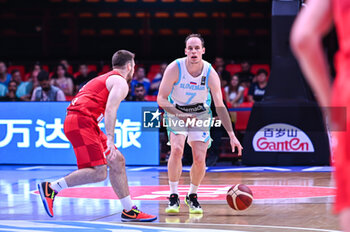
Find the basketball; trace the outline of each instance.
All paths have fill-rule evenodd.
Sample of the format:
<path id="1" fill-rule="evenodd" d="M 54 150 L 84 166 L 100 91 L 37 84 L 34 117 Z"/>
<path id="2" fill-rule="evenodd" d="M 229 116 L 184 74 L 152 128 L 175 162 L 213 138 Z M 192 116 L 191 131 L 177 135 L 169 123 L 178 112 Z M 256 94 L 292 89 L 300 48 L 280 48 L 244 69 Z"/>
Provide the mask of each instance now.
<path id="1" fill-rule="evenodd" d="M 248 209 L 252 204 L 253 200 L 253 194 L 250 188 L 247 186 L 243 184 L 236 184 L 231 187 L 228 191 L 226 197 L 227 202 L 230 207 L 235 210 L 240 211 Z"/>

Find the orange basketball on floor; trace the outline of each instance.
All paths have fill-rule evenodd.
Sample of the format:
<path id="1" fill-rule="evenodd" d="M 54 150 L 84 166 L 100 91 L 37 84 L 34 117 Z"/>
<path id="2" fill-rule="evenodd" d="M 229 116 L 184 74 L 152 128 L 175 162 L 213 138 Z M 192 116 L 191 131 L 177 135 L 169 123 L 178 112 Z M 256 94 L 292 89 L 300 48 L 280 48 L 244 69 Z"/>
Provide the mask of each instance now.
<path id="1" fill-rule="evenodd" d="M 244 210 L 250 207 L 253 201 L 253 194 L 249 187 L 243 184 L 237 184 L 235 185 L 234 185 L 228 190 L 226 198 L 227 202 L 232 209 L 239 211 Z"/>

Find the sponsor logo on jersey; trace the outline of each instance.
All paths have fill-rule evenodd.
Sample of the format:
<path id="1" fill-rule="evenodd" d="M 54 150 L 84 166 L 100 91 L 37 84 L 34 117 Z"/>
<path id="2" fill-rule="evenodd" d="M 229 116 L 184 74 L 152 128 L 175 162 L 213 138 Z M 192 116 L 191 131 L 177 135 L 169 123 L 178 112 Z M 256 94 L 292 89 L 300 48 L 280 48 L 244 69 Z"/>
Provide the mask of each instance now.
<path id="1" fill-rule="evenodd" d="M 187 83 L 188 84 L 182 83 L 180 85 L 181 90 L 182 89 L 186 89 L 198 91 L 203 90 L 205 90 L 205 86 L 203 86 L 195 84 L 191 84 Z"/>
<path id="2" fill-rule="evenodd" d="M 183 112 L 188 113 L 197 113 L 206 111 L 206 109 L 203 104 L 204 103 L 197 103 L 199 104 L 189 105 L 181 106 L 177 104 L 174 106 L 178 109 Z"/>

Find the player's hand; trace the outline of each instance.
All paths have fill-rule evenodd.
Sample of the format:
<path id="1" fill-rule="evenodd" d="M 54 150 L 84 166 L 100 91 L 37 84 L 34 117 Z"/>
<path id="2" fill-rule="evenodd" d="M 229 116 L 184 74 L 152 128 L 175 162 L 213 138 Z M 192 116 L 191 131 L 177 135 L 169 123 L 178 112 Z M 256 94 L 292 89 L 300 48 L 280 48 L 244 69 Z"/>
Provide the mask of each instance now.
<path id="1" fill-rule="evenodd" d="M 243 148 L 240 143 L 236 137 L 237 136 L 232 136 L 230 139 L 231 149 L 232 147 L 232 152 L 234 152 L 236 147 L 237 147 L 238 152 L 238 156 L 241 156 L 242 154 L 242 150 Z"/>
<path id="2" fill-rule="evenodd" d="M 106 158 L 108 162 L 112 161 L 116 158 L 117 154 L 116 148 L 113 141 L 107 140 L 107 150 L 105 152 Z"/>
<path id="3" fill-rule="evenodd" d="M 196 119 L 196 116 L 192 114 L 186 113 L 182 113 L 176 116 L 181 120 L 183 120 L 186 124 L 187 120 Z"/>

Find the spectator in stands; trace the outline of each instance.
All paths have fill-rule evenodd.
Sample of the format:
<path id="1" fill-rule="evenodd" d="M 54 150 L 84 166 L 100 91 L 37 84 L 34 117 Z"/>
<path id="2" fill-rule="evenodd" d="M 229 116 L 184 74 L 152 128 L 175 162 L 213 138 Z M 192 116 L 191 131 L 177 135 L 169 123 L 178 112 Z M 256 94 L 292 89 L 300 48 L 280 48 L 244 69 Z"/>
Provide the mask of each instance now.
<path id="1" fill-rule="evenodd" d="M 239 78 L 237 74 L 234 74 L 231 78 L 229 85 L 224 88 L 226 96 L 227 101 L 229 102 L 231 107 L 237 107 L 243 102 L 244 88 L 244 87 L 240 85 L 239 80 Z"/>
<path id="2" fill-rule="evenodd" d="M 51 84 L 60 88 L 64 93 L 64 94 L 68 96 L 72 96 L 74 88 L 72 79 L 69 76 L 68 78 L 66 68 L 64 65 L 60 64 L 59 64 L 53 77 L 52 76 Z"/>
<path id="3" fill-rule="evenodd" d="M 223 87 L 228 85 L 230 81 L 230 73 L 226 70 L 225 69 L 225 63 L 223 58 L 221 57 L 216 57 L 214 63 L 214 65 L 215 69 L 219 76 L 221 80 L 221 86 Z"/>
<path id="4" fill-rule="evenodd" d="M 65 96 L 63 91 L 57 87 L 54 86 L 50 84 L 49 78 L 49 74 L 45 71 L 41 71 L 38 75 L 37 79 L 38 79 L 40 86 L 34 89 L 32 96 L 31 101 L 66 101 Z"/>
<path id="5" fill-rule="evenodd" d="M 7 72 L 7 67 L 5 63 L 5 62 L 0 61 L 0 83 L 4 85 L 6 86 L 4 87 L 8 86 L 9 83 L 11 79 L 11 75 L 8 73 Z"/>
<path id="6" fill-rule="evenodd" d="M 7 94 L 3 97 L 0 98 L 0 101 L 21 101 L 21 99 L 16 96 L 17 86 L 17 85 L 16 81 L 12 80 L 11 79 L 8 85 L 8 90 Z"/>
<path id="7" fill-rule="evenodd" d="M 32 67 L 30 72 L 26 74 L 25 79 L 21 79 L 23 80 L 30 81 L 31 77 L 32 78 L 34 72 L 36 77 L 37 75 L 42 69 L 40 62 L 35 62 L 33 66 Z"/>
<path id="8" fill-rule="evenodd" d="M 163 77 L 164 72 L 167 66 L 167 63 L 162 63 L 160 66 L 160 71 L 156 75 L 152 81 L 150 85 L 149 94 L 150 95 L 157 96 L 160 84 Z"/>
<path id="9" fill-rule="evenodd" d="M 143 84 L 143 85 L 147 94 L 148 90 L 149 91 L 150 86 L 150 82 L 146 76 L 145 69 L 142 67 L 138 67 L 135 73 L 134 78 L 131 82 L 131 92 L 133 97 L 134 95 L 134 87 L 139 83 Z"/>
<path id="10" fill-rule="evenodd" d="M 264 69 L 259 69 L 256 76 L 256 83 L 253 83 L 250 88 L 249 90 L 248 97 L 249 102 L 253 102 L 260 101 L 262 100 L 265 93 L 265 91 L 267 84 L 267 76 L 268 74 L 266 70 Z"/>
<path id="11" fill-rule="evenodd" d="M 6 95 L 7 91 L 7 87 L 3 84 L 0 83 L 0 97 L 2 97 Z"/>
<path id="12" fill-rule="evenodd" d="M 146 91 L 145 90 L 144 85 L 140 83 L 137 83 L 134 87 L 134 96 L 132 97 L 132 101 L 146 101 L 145 96 Z"/>
<path id="13" fill-rule="evenodd" d="M 79 74 L 74 80 L 74 88 L 75 88 L 74 92 L 77 93 L 81 87 L 87 83 L 88 81 L 92 79 L 91 76 L 90 74 L 89 76 L 88 66 L 85 64 L 81 64 L 79 67 Z"/>
<path id="14" fill-rule="evenodd" d="M 73 78 L 73 71 L 72 67 L 68 62 L 66 59 L 61 59 L 63 60 L 60 60 L 59 64 L 61 64 L 65 67 L 66 71 L 66 76 L 72 78 Z"/>
<path id="15" fill-rule="evenodd" d="M 31 91 L 37 87 L 40 86 L 39 82 L 37 78 L 37 77 L 41 70 L 42 70 L 40 64 L 39 66 L 35 65 L 30 73 L 30 74 L 27 81 L 31 83 L 32 84 L 32 88 Z"/>
<path id="16" fill-rule="evenodd" d="M 250 88 L 250 86 L 252 83 L 254 78 L 254 74 L 250 72 L 251 67 L 249 62 L 245 61 L 244 61 L 241 63 L 242 71 L 236 74 L 238 75 L 240 82 L 240 84 L 244 87 Z"/>
<path id="17" fill-rule="evenodd" d="M 41 66 L 40 62 L 35 62 L 34 66 L 33 67 L 32 71 L 35 71 L 40 72 L 42 70 L 42 66 Z"/>
<path id="18" fill-rule="evenodd" d="M 129 82 L 128 85 L 129 88 L 127 89 L 129 90 L 126 99 L 125 97 L 125 101 L 133 101 L 133 98 L 131 90 L 131 82 Z"/>
<path id="19" fill-rule="evenodd" d="M 16 69 L 15 69 L 11 72 L 12 78 L 11 80 L 16 82 L 17 86 L 16 87 L 17 89 L 16 96 L 22 100 L 23 101 L 30 101 L 31 95 L 31 93 L 33 86 L 32 82 L 23 82 L 22 79 L 20 71 Z"/>

